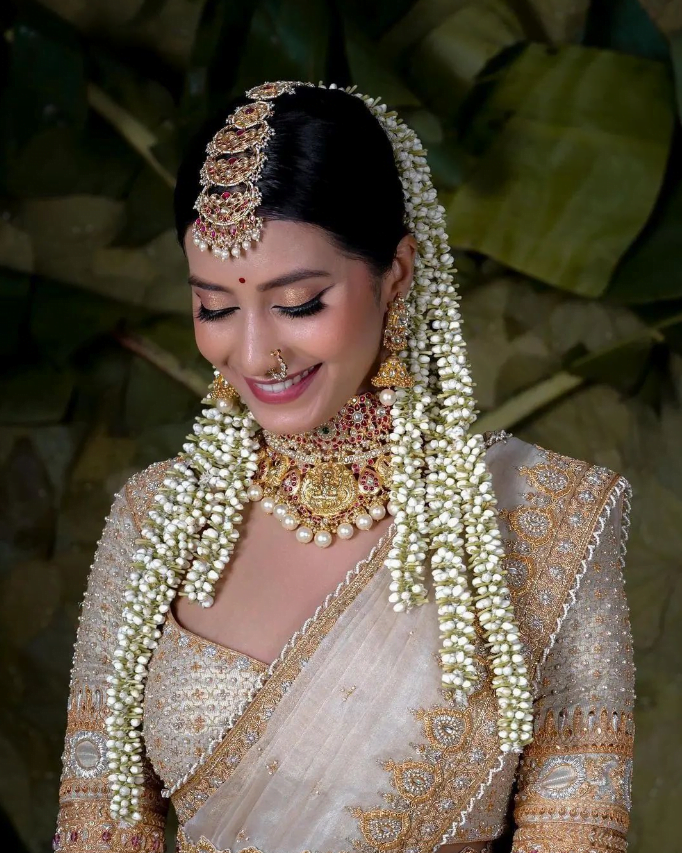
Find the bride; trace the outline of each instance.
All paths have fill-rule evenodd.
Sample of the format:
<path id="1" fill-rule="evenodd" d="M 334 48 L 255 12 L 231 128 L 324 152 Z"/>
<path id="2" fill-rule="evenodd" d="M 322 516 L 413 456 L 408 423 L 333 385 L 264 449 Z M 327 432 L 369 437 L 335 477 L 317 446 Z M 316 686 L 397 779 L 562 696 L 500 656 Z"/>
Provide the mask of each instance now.
<path id="1" fill-rule="evenodd" d="M 179 818 L 177 848 L 188 853 L 252 853 L 492 851 L 492 841 L 507 836 L 516 853 L 613 853 L 625 851 L 630 803 L 634 674 L 628 609 L 622 583 L 631 486 L 619 473 L 496 432 L 478 435 L 471 377 L 461 331 L 453 260 L 423 147 L 411 129 L 375 99 L 332 87 L 278 81 L 253 88 L 191 146 L 179 171 L 175 200 L 177 232 L 188 261 L 197 346 L 216 371 L 201 413 L 179 455 L 136 474 L 116 495 L 91 571 L 76 642 L 55 847 L 57 851 L 161 851 L 169 797 Z"/>

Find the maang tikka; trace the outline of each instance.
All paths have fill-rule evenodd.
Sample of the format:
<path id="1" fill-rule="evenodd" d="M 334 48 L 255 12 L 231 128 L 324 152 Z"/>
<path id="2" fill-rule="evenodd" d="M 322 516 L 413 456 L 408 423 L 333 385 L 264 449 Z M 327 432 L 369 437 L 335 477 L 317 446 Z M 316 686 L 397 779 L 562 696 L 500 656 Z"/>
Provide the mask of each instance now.
<path id="1" fill-rule="evenodd" d="M 266 159 L 265 148 L 274 131 L 267 121 L 273 111 L 272 100 L 282 94 L 292 94 L 297 86 L 314 87 L 314 84 L 292 81 L 265 82 L 248 90 L 245 95 L 254 102 L 239 107 L 228 117 L 226 125 L 217 132 L 207 146 L 207 156 L 200 173 L 200 182 L 203 188 L 195 203 L 199 216 L 192 225 L 193 242 L 202 251 L 209 249 L 221 260 L 237 257 L 262 235 L 263 219 L 254 214 L 263 199 L 256 184 Z"/>

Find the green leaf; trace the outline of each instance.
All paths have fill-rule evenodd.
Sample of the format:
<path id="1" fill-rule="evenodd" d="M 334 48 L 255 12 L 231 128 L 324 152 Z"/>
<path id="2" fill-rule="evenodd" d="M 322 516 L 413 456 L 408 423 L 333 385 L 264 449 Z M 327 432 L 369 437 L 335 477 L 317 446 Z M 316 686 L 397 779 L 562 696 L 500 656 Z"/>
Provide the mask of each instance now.
<path id="1" fill-rule="evenodd" d="M 217 109 L 227 99 L 234 89 L 239 66 L 246 44 L 253 17 L 260 0 L 246 3 L 228 2 L 221 0 L 208 0 L 204 4 L 196 31 L 187 70 L 181 104 L 181 120 L 187 127 L 185 134 L 198 126 L 206 115 Z"/>
<path id="2" fill-rule="evenodd" d="M 26 346 L 25 333 L 31 306 L 31 284 L 29 276 L 12 270 L 0 269 L 0 292 L 1 296 L 0 307 L 0 357 L 4 364 L 11 364 L 15 362 L 22 352 L 22 347 Z M 2 233 L 0 228 L 0 243 Z"/>
<path id="3" fill-rule="evenodd" d="M 267 80 L 287 79 L 307 81 L 315 83 L 325 79 L 330 41 L 334 36 L 331 27 L 330 6 L 322 0 L 260 0 L 255 12 L 248 38 L 242 55 L 236 87 L 238 92 Z"/>
<path id="4" fill-rule="evenodd" d="M 54 127 L 83 128 L 87 112 L 85 66 L 79 35 L 69 24 L 38 4 L 24 4 L 20 9 L 12 29 L 12 46 L 6 86 L 3 98 L 3 132 L 10 135 L 12 149 L 20 148 L 39 130 Z"/>
<path id="5" fill-rule="evenodd" d="M 661 195 L 649 220 L 616 269 L 607 292 L 609 299 L 626 304 L 642 304 L 682 297 L 682 242 L 679 237 L 682 232 L 682 140 L 678 136 L 674 144 L 669 166 Z"/>
<path id="6" fill-rule="evenodd" d="M 346 20 L 351 20 L 373 41 L 382 38 L 410 12 L 412 8 L 419 4 L 412 0 L 374 0 L 370 5 L 364 0 L 336 0 L 336 5 Z"/>
<path id="7" fill-rule="evenodd" d="M 633 55 L 666 61 L 668 56 L 668 50 L 665 39 L 643 7 L 647 5 L 653 7 L 653 3 L 641 3 L 636 0 L 596 0 L 591 5 L 586 24 L 583 42 L 586 46 L 605 48 Z M 660 12 L 661 3 L 656 0 L 655 4 Z"/>
<path id="8" fill-rule="evenodd" d="M 550 49 L 531 44 L 510 67 L 502 71 L 469 130 L 472 139 L 493 138 L 464 184 L 450 198 L 447 205 L 450 237 L 453 245 L 479 251 L 517 270 L 562 289 L 589 296 L 599 296 L 606 288 L 613 270 L 650 215 L 664 175 L 674 121 L 669 77 L 664 66 L 653 61 L 574 46 Z"/>
<path id="9" fill-rule="evenodd" d="M 72 395 L 74 383 L 72 373 L 63 366 L 57 367 L 48 361 L 23 365 L 13 364 L 11 370 L 3 378 L 3 391 L 0 397 L 0 424 L 55 424 L 61 422 L 65 416 Z M 33 353 L 23 353 L 24 357 L 34 357 Z"/>
<path id="10" fill-rule="evenodd" d="M 159 175 L 146 165 L 139 173 L 133 182 L 125 200 L 125 224 L 116 239 L 117 246 L 136 247 L 144 245 L 168 230 L 174 228 L 173 207 L 173 191 L 157 176 Z"/>
<path id="11" fill-rule="evenodd" d="M 588 11 L 591 5 L 590 0 L 573 0 L 569 4 L 562 0 L 531 0 L 526 4 L 516 4 L 519 16 L 523 16 L 525 28 L 530 33 L 530 23 L 527 16 L 532 15 L 535 22 L 541 27 L 545 40 L 556 43 L 577 41 L 581 37 Z M 531 35 L 532 41 L 537 39 Z"/>
<path id="12" fill-rule="evenodd" d="M 352 81 L 362 93 L 378 96 L 392 108 L 400 109 L 402 118 L 405 107 L 417 110 L 423 109 L 422 103 L 393 67 L 390 60 L 378 45 L 367 37 L 363 30 L 352 23 L 346 23 L 346 50 Z"/>
<path id="13" fill-rule="evenodd" d="M 64 196 L 70 193 L 100 195 L 115 198 L 122 197 L 140 166 L 140 159 L 133 149 L 94 113 L 90 111 L 85 130 L 81 131 L 70 127 L 37 128 L 35 134 L 6 163 L 0 174 L 9 194 L 21 198 L 29 197 Z"/>
<path id="14" fill-rule="evenodd" d="M 678 117 L 682 118 L 682 30 L 670 36 L 670 51 L 673 69 L 675 83 Z"/>
<path id="15" fill-rule="evenodd" d="M 477 2 L 464 4 L 427 33 L 418 44 L 412 46 L 405 64 L 407 77 L 420 96 L 448 123 L 455 119 L 461 103 L 470 90 L 477 76 L 489 61 L 506 47 L 525 40 L 527 36 L 518 17 L 505 0 L 477 0 Z"/>

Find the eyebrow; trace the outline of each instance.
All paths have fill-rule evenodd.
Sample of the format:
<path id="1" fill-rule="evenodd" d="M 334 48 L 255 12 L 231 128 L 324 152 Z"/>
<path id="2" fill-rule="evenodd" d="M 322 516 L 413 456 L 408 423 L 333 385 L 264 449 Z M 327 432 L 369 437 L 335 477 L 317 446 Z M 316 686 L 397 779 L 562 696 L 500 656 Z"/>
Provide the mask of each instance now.
<path id="1" fill-rule="evenodd" d="M 256 290 L 260 292 L 264 292 L 276 288 L 284 286 L 300 281 L 312 278 L 327 277 L 331 277 L 331 273 L 325 270 L 305 269 L 295 269 L 295 270 L 277 277 L 261 284 L 257 285 Z M 210 291 L 233 293 L 234 291 L 228 287 L 208 282 L 194 275 L 190 275 L 188 281 L 189 285 L 195 287 Z"/>

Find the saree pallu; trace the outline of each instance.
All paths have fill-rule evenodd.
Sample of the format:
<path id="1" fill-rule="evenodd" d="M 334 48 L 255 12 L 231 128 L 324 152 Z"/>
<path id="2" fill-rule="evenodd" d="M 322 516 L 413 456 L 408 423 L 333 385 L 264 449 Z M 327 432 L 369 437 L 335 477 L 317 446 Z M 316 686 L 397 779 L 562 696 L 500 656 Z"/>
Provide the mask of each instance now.
<path id="1" fill-rule="evenodd" d="M 497 498 L 511 592 L 521 629 L 524 657 L 533 677 L 535 737 L 521 755 L 500 752 L 497 730 L 497 701 L 492 690 L 481 637 L 477 637 L 478 684 L 468 700 L 457 702 L 441 689 L 437 611 L 431 590 L 429 604 L 397 615 L 388 602 L 388 574 L 383 565 L 393 527 L 289 643 L 241 715 L 212 750 L 205 751 L 171 796 L 179 819 L 178 850 L 188 853 L 222 851 L 260 853 L 301 853 L 305 851 L 430 853 L 443 844 L 493 840 L 511 828 L 515 853 L 581 853 L 625 851 L 630 799 L 633 687 L 632 644 L 623 581 L 629 483 L 613 471 L 548 451 L 506 435 L 490 436 L 487 457 Z"/>

